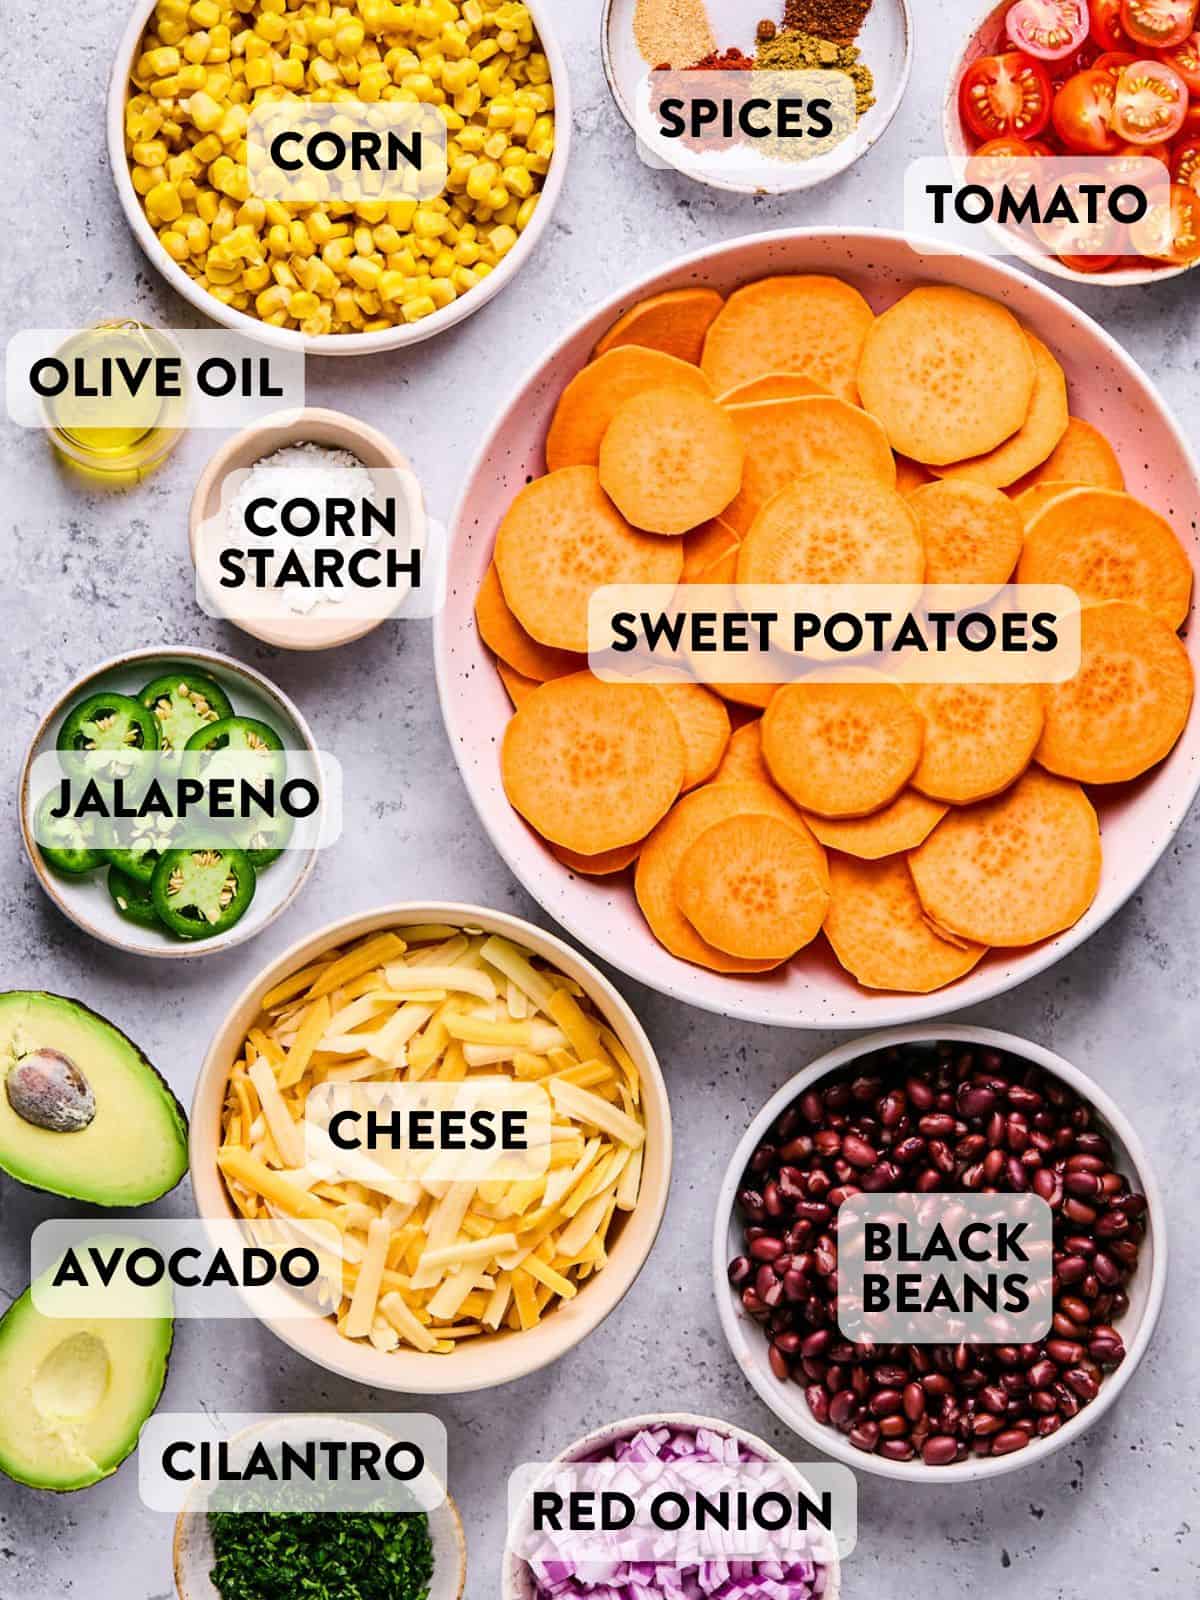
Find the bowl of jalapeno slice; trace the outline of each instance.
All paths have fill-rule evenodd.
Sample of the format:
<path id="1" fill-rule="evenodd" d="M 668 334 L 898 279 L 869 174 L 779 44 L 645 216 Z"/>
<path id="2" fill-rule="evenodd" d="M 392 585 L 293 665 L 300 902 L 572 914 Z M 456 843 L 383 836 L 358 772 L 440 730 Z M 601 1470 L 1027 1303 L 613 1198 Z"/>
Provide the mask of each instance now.
<path id="1" fill-rule="evenodd" d="M 299 825 L 275 805 L 273 814 L 238 797 L 278 796 L 297 773 L 312 779 L 323 770 L 311 733 L 297 706 L 257 671 L 216 652 L 186 648 L 130 652 L 101 664 L 70 685 L 44 716 L 28 748 L 19 783 L 23 841 L 39 883 L 61 911 L 86 932 L 122 950 L 157 957 L 193 957 L 232 947 L 264 929 L 292 901 L 313 869 L 318 828 L 311 821 Z M 178 804 L 190 784 L 200 822 Z M 227 799 L 223 808 L 207 809 L 214 793 Z"/>

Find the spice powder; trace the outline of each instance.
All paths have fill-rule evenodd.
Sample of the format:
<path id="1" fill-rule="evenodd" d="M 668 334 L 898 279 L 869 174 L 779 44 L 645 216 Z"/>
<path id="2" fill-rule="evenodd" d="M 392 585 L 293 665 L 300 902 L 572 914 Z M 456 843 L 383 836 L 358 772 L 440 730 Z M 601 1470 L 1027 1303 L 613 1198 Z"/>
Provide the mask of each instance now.
<path id="1" fill-rule="evenodd" d="M 633 22 L 635 40 L 644 61 L 651 67 L 663 66 L 684 69 L 716 52 L 717 46 L 702 0 L 638 0 Z"/>
<path id="2" fill-rule="evenodd" d="M 856 38 L 871 7 L 872 0 L 786 0 L 783 23 L 786 31 L 812 34 L 838 43 L 851 42 Z"/>

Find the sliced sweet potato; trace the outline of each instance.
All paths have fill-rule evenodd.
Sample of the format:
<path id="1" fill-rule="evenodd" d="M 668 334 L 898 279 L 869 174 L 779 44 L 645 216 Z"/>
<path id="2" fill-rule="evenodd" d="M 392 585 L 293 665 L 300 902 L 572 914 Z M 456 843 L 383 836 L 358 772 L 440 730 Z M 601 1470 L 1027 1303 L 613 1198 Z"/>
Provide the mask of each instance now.
<path id="1" fill-rule="evenodd" d="M 917 489 L 932 481 L 932 474 L 928 468 L 906 456 L 899 455 L 895 457 L 896 471 L 896 488 L 901 495 L 909 496 Z"/>
<path id="2" fill-rule="evenodd" d="M 918 519 L 926 553 L 926 582 L 933 584 L 1003 585 L 1008 581 L 1021 554 L 1025 528 L 1017 504 L 998 489 L 967 480 L 945 479 L 917 488 L 907 498 Z"/>
<path id="3" fill-rule="evenodd" d="M 924 917 L 905 857 L 897 855 L 873 862 L 847 856 L 830 857 L 831 902 L 823 929 L 838 960 L 866 989 L 928 994 L 967 975 L 986 952 L 984 946 L 943 939 Z"/>
<path id="4" fill-rule="evenodd" d="M 549 846 L 556 858 L 571 870 L 583 876 L 594 877 L 607 877 L 623 872 L 635 862 L 645 841 L 639 840 L 631 844 L 593 855 L 582 855 L 557 845 Z"/>
<path id="5" fill-rule="evenodd" d="M 724 511 L 741 489 L 745 448 L 728 410 L 709 397 L 680 387 L 645 390 L 622 403 L 605 433 L 600 449 L 599 470 L 601 486 L 633 527 L 661 535 L 676 536 L 694 529 Z"/>
<path id="6" fill-rule="evenodd" d="M 829 392 L 805 373 L 772 372 L 736 385 L 718 396 L 721 403 L 728 405 L 800 398 L 822 395 Z"/>
<path id="7" fill-rule="evenodd" d="M 793 818 L 797 814 L 773 788 L 752 782 L 708 784 L 682 797 L 649 837 L 639 857 L 635 878 L 635 891 L 640 908 L 655 938 L 674 956 L 718 972 L 747 973 L 766 971 L 779 964 L 774 960 L 747 961 L 727 954 L 704 941 L 680 910 L 674 893 L 677 867 L 690 847 L 708 828 L 732 815 L 761 814 Z"/>
<path id="8" fill-rule="evenodd" d="M 1022 775 L 1033 758 L 1044 724 L 1043 695 L 1041 685 L 1020 683 L 990 684 L 939 683 L 916 685 L 909 691 L 925 722 L 925 740 L 921 759 L 911 781 L 914 788 L 933 799 L 961 806 L 999 794 Z"/>
<path id="9" fill-rule="evenodd" d="M 740 541 L 735 531 L 720 517 L 716 517 L 684 535 L 682 581 L 687 582 L 700 582 L 725 581 L 721 579 L 714 580 L 705 576 L 731 554 L 735 557 Z"/>
<path id="10" fill-rule="evenodd" d="M 677 723 L 685 750 L 685 772 L 681 789 L 688 791 L 711 778 L 722 760 L 731 736 L 731 723 L 725 704 L 712 690 L 699 683 L 683 682 L 656 686 L 664 694 Z"/>
<path id="11" fill-rule="evenodd" d="M 1015 317 L 998 302 L 952 285 L 926 285 L 912 290 L 876 320 L 867 333 L 857 378 L 863 406 L 882 422 L 894 450 L 934 467 L 986 454 L 1014 435 L 1027 419 L 1033 394 L 1036 365 L 1030 344 Z"/>
<path id="12" fill-rule="evenodd" d="M 826 847 L 864 860 L 878 860 L 917 848 L 945 815 L 949 807 L 908 788 L 887 806 L 867 817 L 847 820 L 835 820 L 808 814 L 805 819 L 817 839 Z"/>
<path id="13" fill-rule="evenodd" d="M 802 680 L 781 686 L 764 715 L 762 727 L 763 756 L 775 782 L 803 812 L 834 818 L 866 816 L 891 803 L 905 786 L 920 760 L 925 725 L 909 694 L 896 684 L 882 679 L 870 682 Z"/>
<path id="14" fill-rule="evenodd" d="M 475 603 L 475 616 L 481 639 L 499 660 L 522 677 L 540 682 L 581 670 L 587 661 L 577 654 L 544 646 L 527 633 L 508 606 L 494 562 L 488 566 Z"/>
<path id="15" fill-rule="evenodd" d="M 775 683 L 757 684 L 753 683 L 739 684 L 720 684 L 710 683 L 705 685 L 725 700 L 733 704 L 763 711 L 770 704 L 779 686 Z"/>
<path id="16" fill-rule="evenodd" d="M 1137 777 L 1162 761 L 1174 747 L 1189 720 L 1194 694 L 1194 675 L 1186 648 L 1168 625 L 1140 607 L 1118 602 L 1085 609 L 1081 619 L 1081 666 L 1073 680 L 1046 686 L 1045 729 L 1037 749 L 1037 761 L 1050 772 L 1089 784 L 1121 783 Z"/>
<path id="17" fill-rule="evenodd" d="M 595 467 L 568 467 L 536 480 L 520 491 L 501 522 L 496 541 L 494 560 L 505 600 L 525 630 L 541 643 L 564 651 L 587 652 L 587 605 L 594 589 L 605 584 L 677 584 L 684 559 L 680 543 L 632 529 L 604 493 Z"/>
<path id="18" fill-rule="evenodd" d="M 1050 455 L 1038 466 L 1015 484 L 1014 492 L 1020 492 L 1046 481 L 1070 481 L 1123 491 L 1125 485 L 1124 476 L 1115 452 L 1106 437 L 1095 427 L 1079 418 L 1071 417 L 1064 435 Z"/>
<path id="19" fill-rule="evenodd" d="M 762 739 L 761 720 L 756 718 L 733 731 L 724 755 L 715 775 L 715 781 L 720 783 L 745 779 L 771 785 L 773 781 L 762 755 Z"/>
<path id="20" fill-rule="evenodd" d="M 990 453 L 935 468 L 939 476 L 964 480 L 997 488 L 1008 486 L 1044 463 L 1065 436 L 1069 423 L 1069 411 L 1066 380 L 1062 367 L 1046 346 L 1027 330 L 1026 337 L 1033 353 L 1035 365 L 1035 381 L 1028 414 L 1016 433 Z"/>
<path id="21" fill-rule="evenodd" d="M 587 671 L 545 683 L 528 696 L 506 727 L 501 753 L 502 780 L 510 803 L 544 839 L 580 854 L 594 856 L 643 839 L 669 809 L 680 792 L 687 758 L 678 726 L 665 697 L 650 685 L 604 683 Z"/>
<path id="22" fill-rule="evenodd" d="M 1017 493 L 1013 490 L 1008 491 L 1021 516 L 1023 525 L 1027 527 L 1032 520 L 1054 500 L 1074 489 L 1088 486 L 1083 484 L 1047 479 Z"/>
<path id="23" fill-rule="evenodd" d="M 551 473 L 566 467 L 598 464 L 601 441 L 615 413 L 626 400 L 648 389 L 678 385 L 711 396 L 710 384 L 698 368 L 663 352 L 634 345 L 621 345 L 596 358 L 568 383 L 561 394 L 547 436 L 545 451 L 547 466 Z"/>
<path id="24" fill-rule="evenodd" d="M 936 922 L 961 938 L 991 946 L 1011 948 L 1034 944 L 1072 927 L 1085 913 L 1098 892 L 1101 869 L 1100 833 L 1096 814 L 1082 787 L 1032 767 L 1016 784 L 997 797 L 951 813 L 908 859 L 923 909 Z"/>
<path id="25" fill-rule="evenodd" d="M 892 488 L 872 478 L 840 470 L 827 470 L 807 475 L 782 490 L 765 505 L 742 542 L 737 564 L 738 584 L 920 584 L 925 575 L 925 552 L 917 518 L 909 503 Z"/>
<path id="26" fill-rule="evenodd" d="M 539 681 L 527 677 L 517 672 L 502 660 L 497 659 L 496 668 L 514 708 L 518 708 L 533 690 L 539 686 Z"/>
<path id="27" fill-rule="evenodd" d="M 817 471 L 835 468 L 872 478 L 889 487 L 896 485 L 895 461 L 880 423 L 863 410 L 837 398 L 821 396 L 728 407 L 728 414 L 734 421 L 744 445 L 745 463 L 740 493 L 723 515 L 743 538 L 763 506 L 787 485 Z"/>
<path id="28" fill-rule="evenodd" d="M 1023 584 L 1062 584 L 1075 591 L 1084 606 L 1112 600 L 1139 604 L 1159 616 L 1173 629 L 1178 629 L 1188 616 L 1193 578 L 1190 560 L 1169 521 L 1125 492 L 1085 487 L 1053 499 L 1028 525 L 1016 580 Z"/>
<path id="29" fill-rule="evenodd" d="M 701 363 L 717 394 L 756 378 L 781 372 L 806 374 L 832 394 L 857 403 L 856 373 L 864 340 L 875 316 L 860 292 L 838 278 L 821 275 L 772 276 L 746 285 L 733 293 L 708 330 Z"/>
<path id="30" fill-rule="evenodd" d="M 642 301 L 621 316 L 595 346 L 594 356 L 599 357 L 616 348 L 629 345 L 655 350 L 691 364 L 699 364 L 707 330 L 725 302 L 715 290 L 700 287 L 665 292 Z"/>
<path id="31" fill-rule="evenodd" d="M 830 902 L 829 875 L 824 850 L 803 824 L 768 815 L 736 815 L 715 823 L 690 845 L 678 865 L 674 881 L 677 904 L 703 940 L 726 953 L 748 959 L 785 961 L 817 937 Z"/>

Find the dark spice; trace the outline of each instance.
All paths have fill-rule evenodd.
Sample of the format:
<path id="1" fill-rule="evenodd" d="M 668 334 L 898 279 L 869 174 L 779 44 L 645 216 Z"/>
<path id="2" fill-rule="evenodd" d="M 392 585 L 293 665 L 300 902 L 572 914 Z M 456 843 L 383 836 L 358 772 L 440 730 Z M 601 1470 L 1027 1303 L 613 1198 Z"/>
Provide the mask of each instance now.
<path id="1" fill-rule="evenodd" d="M 809 33 L 838 42 L 849 42 L 856 38 L 871 7 L 872 0 L 785 0 L 784 27 L 789 31 Z"/>
<path id="2" fill-rule="evenodd" d="M 756 34 L 757 41 L 761 43 L 774 39 L 777 29 L 775 22 L 769 19 L 764 19 L 758 23 Z"/>
<path id="3" fill-rule="evenodd" d="M 749 71 L 754 69 L 755 65 L 754 59 L 743 54 L 736 48 L 732 47 L 724 52 L 713 52 L 684 70 L 693 71 Z"/>

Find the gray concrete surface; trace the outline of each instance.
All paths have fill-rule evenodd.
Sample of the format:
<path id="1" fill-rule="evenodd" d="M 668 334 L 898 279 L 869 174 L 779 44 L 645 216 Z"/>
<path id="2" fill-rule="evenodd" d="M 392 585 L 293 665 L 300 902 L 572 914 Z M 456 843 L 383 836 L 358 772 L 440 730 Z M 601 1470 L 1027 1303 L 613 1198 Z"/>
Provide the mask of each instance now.
<path id="1" fill-rule="evenodd" d="M 440 725 L 427 625 L 382 630 L 360 646 L 313 658 L 278 656 L 196 611 L 184 538 L 187 499 L 214 439 L 193 435 L 153 480 L 122 495 L 83 491 L 61 471 L 41 437 L 7 429 L 0 514 L 0 632 L 4 640 L 0 769 L 9 785 L 0 856 L 0 987 L 44 987 L 84 997 L 139 1039 L 186 1102 L 210 1031 L 250 974 L 308 928 L 389 897 L 461 897 L 540 916 L 492 851 L 462 790 Z M 861 1476 L 861 1544 L 845 1575 L 852 1600 L 957 1600 L 957 1596 L 1177 1600 L 1196 1592 L 1198 1185 L 1196 1097 L 1200 831 L 1194 816 L 1136 899 L 1090 944 L 1034 983 L 979 1009 L 976 1019 L 1042 1040 L 1096 1074 L 1132 1115 L 1158 1167 L 1171 1216 L 1173 1260 L 1166 1312 L 1147 1360 L 1121 1404 L 1074 1449 L 992 1485 L 911 1490 Z M 126 960 L 67 925 L 39 890 L 20 847 L 12 790 L 25 743 L 51 695 L 86 666 L 122 648 L 160 644 L 209 644 L 263 668 L 294 696 L 347 771 L 347 833 L 288 916 L 246 949 L 184 967 Z M 917 0 L 918 59 L 909 96 L 891 133 L 850 175 L 792 204 L 722 198 L 641 166 L 606 93 L 597 46 L 600 0 L 549 0 L 571 62 L 577 106 L 575 157 L 560 210 L 537 258 L 512 290 L 461 328 L 406 355 L 310 364 L 309 395 L 386 428 L 414 457 L 437 515 L 448 514 L 466 454 L 533 356 L 598 298 L 688 247 L 786 223 L 899 225 L 904 163 L 935 148 L 936 115 L 951 51 L 973 7 L 950 0 Z M 450 1430 L 453 1490 L 464 1513 L 470 1546 L 469 1600 L 497 1595 L 507 1472 L 610 1418 L 664 1406 L 737 1419 L 787 1450 L 789 1440 L 733 1369 L 715 1319 L 707 1260 L 711 1194 L 734 1140 L 770 1091 L 831 1041 L 721 1022 L 621 982 L 659 1049 L 671 1082 L 678 1144 L 673 1197 L 658 1247 L 635 1289 L 602 1330 L 554 1368 L 505 1390 L 436 1405 Z M 0 200 L 4 320 L 9 331 L 131 312 L 165 325 L 189 319 L 133 244 L 111 188 L 102 141 L 103 92 L 126 0 L 54 8 L 8 0 L 3 64 L 8 184 Z M 169 1600 L 169 1521 L 140 1508 L 133 1462 L 86 1494 L 55 1498 L 0 1481 L 0 1600 Z M 391 1410 L 387 1396 L 365 1393 L 304 1363 L 253 1322 L 179 1326 L 165 1402 L 170 1408 Z M 1073 294 L 1151 372 L 1200 443 L 1196 285 Z M 25 1287 L 29 1229 L 65 1207 L 0 1180 L 0 1307 Z M 190 1210 L 187 1187 L 157 1209 L 164 1215 Z"/>

